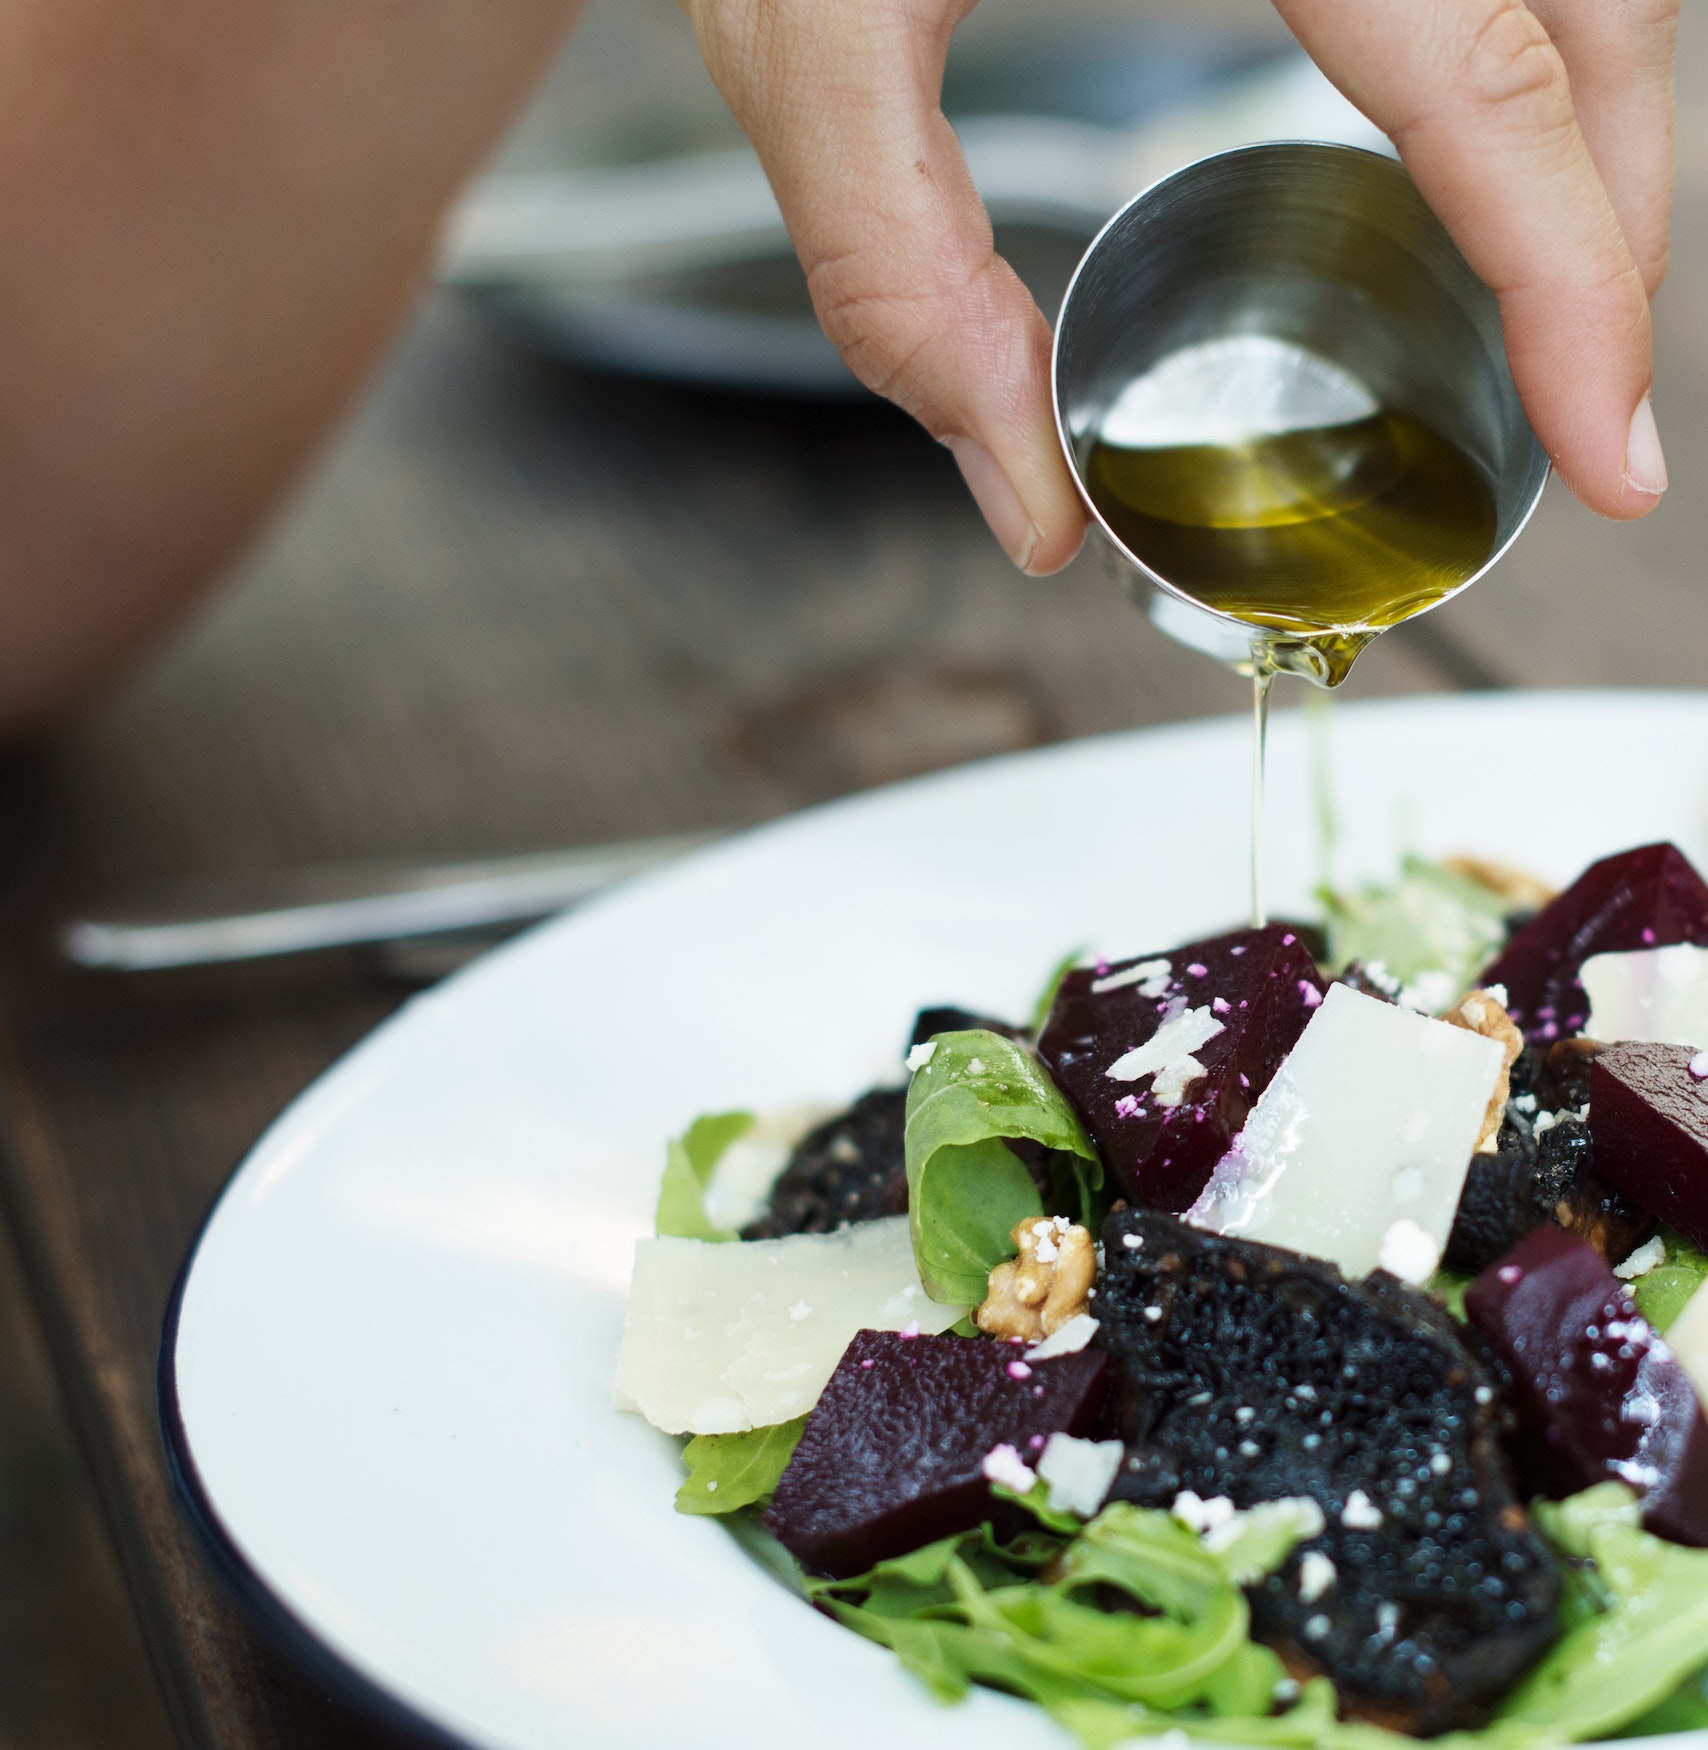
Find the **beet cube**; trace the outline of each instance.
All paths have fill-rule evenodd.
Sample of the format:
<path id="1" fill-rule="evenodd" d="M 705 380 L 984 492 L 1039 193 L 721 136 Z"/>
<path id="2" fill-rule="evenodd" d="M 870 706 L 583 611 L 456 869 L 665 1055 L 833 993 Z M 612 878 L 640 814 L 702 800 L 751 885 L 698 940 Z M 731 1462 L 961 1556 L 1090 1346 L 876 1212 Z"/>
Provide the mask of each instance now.
<path id="1" fill-rule="evenodd" d="M 852 1576 L 881 1561 L 981 1523 L 995 1506 L 982 1465 L 993 1448 L 1005 1444 L 1033 1464 L 1051 1432 L 1083 1436 L 1092 1431 L 1105 1405 L 1107 1355 L 1089 1349 L 1027 1364 L 1018 1346 L 986 1340 L 865 1330 L 853 1339 L 814 1410 L 765 1516 L 766 1526 L 809 1568 L 837 1577 Z"/>
<path id="2" fill-rule="evenodd" d="M 1593 864 L 1513 936 L 1504 951 L 1478 978 L 1482 986 L 1498 983 L 1507 987 L 1507 1010 L 1532 1043 L 1567 1037 L 1580 1031 L 1588 1017 L 1589 1001 L 1577 974 L 1584 960 L 1602 952 L 1623 952 L 1684 942 L 1708 946 L 1708 885 L 1676 846 L 1663 842 L 1623 852 Z"/>
<path id="3" fill-rule="evenodd" d="M 1608 1480 L 1623 1481 L 1642 1495 L 1644 1526 L 1662 1537 L 1693 1546 L 1708 1546 L 1708 1429 L 1690 1381 L 1665 1344 L 1640 1315 L 1628 1291 L 1590 1244 L 1546 1223 L 1470 1284 L 1464 1299 L 1468 1321 L 1484 1336 L 1510 1371 L 1521 1424 L 1533 1445 L 1530 1483 L 1550 1493 L 1570 1492 Z"/>
<path id="4" fill-rule="evenodd" d="M 1191 1207 L 1323 996 L 1325 988 L 1305 944 L 1293 927 L 1276 925 L 1233 933 L 1099 970 L 1076 970 L 1065 977 L 1037 1048 L 1102 1155 L 1134 1202 L 1179 1213 Z M 1160 1038 L 1161 1047 L 1176 1039 L 1181 1049 L 1157 1067 L 1135 1067 L 1139 1049 Z"/>
<path id="5" fill-rule="evenodd" d="M 1634 1200 L 1702 1246 L 1708 1247 L 1708 1080 L 1692 1076 L 1689 1065 L 1700 1055 L 1690 1047 L 1652 1043 L 1621 1043 L 1598 1054 L 1591 1067 L 1589 1123 L 1597 1171 Z"/>

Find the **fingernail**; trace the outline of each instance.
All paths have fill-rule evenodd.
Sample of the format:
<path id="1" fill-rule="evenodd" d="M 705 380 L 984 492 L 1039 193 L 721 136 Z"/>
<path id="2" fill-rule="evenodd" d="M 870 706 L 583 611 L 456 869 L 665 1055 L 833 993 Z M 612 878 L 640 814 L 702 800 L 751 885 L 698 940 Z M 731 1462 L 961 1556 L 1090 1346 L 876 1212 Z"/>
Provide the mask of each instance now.
<path id="1" fill-rule="evenodd" d="M 1625 482 L 1641 494 L 1657 497 L 1666 491 L 1668 483 L 1666 463 L 1649 395 L 1645 394 L 1634 411 L 1629 430 L 1625 468 Z"/>
<path id="2" fill-rule="evenodd" d="M 979 509 L 1005 551 L 1019 568 L 1026 569 L 1041 533 L 1031 521 L 1009 479 L 993 455 L 983 445 L 965 436 L 952 436 L 945 440 Z"/>

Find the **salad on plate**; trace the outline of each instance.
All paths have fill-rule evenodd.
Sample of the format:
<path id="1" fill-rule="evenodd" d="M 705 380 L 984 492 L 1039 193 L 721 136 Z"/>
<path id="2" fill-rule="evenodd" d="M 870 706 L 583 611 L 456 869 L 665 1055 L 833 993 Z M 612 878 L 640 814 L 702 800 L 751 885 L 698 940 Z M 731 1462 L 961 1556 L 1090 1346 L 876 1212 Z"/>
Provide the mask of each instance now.
<path id="1" fill-rule="evenodd" d="M 1708 925 L 1708 884 L 1670 843 L 1607 856 L 1561 892 L 1479 860 L 1411 861 L 1393 885 L 1325 896 L 1322 924 L 1280 923 L 1059 970 L 1031 1020 L 922 1009 L 898 1080 L 835 1112 L 709 1114 L 669 1146 L 653 1238 L 639 1244 L 615 1386 L 617 1403 L 686 1441 L 679 1509 L 719 1517 L 781 1581 L 846 1627 L 889 1649 L 943 1702 L 986 1684 L 1037 1703 L 1093 1750 L 1168 1731 L 1234 1744 L 1375 1746 L 1403 1735 L 1513 1747 L 1708 1728 Z"/>

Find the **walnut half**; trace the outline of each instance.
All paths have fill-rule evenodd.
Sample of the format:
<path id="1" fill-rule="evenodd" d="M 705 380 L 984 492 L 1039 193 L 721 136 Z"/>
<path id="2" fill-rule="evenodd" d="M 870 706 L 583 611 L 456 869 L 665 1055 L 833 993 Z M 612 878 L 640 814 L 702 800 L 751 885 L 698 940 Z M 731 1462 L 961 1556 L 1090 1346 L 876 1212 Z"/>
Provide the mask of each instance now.
<path id="1" fill-rule="evenodd" d="M 1016 1224 L 1010 1236 L 1020 1255 L 990 1271 L 987 1298 L 975 1313 L 978 1328 L 989 1336 L 1038 1342 L 1087 1309 L 1096 1269 L 1095 1250 L 1089 1231 L 1060 1217 L 1031 1217 Z"/>
<path id="2" fill-rule="evenodd" d="M 1484 1117 L 1482 1129 L 1474 1152 L 1494 1152 L 1510 1091 L 1510 1070 L 1524 1048 L 1523 1035 L 1512 1021 L 1503 1005 L 1485 990 L 1477 989 L 1465 996 L 1456 1007 L 1440 1017 L 1447 1023 L 1492 1039 L 1504 1049 L 1504 1061 Z"/>

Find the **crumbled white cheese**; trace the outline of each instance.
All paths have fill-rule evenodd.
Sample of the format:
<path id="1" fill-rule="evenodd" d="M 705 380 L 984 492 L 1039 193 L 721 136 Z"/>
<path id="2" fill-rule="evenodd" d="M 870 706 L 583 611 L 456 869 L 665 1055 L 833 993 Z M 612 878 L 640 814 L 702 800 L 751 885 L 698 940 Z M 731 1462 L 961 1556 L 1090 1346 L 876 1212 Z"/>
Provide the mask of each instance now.
<path id="1" fill-rule="evenodd" d="M 1251 1533 L 1260 1547 L 1272 1544 L 1272 1533 L 1278 1528 L 1285 1528 L 1294 1541 L 1308 1541 L 1323 1532 L 1325 1522 L 1320 1506 L 1310 1497 L 1285 1497 L 1274 1501 L 1260 1503 L 1247 1510 L 1235 1512 L 1206 1527 L 1200 1535 L 1203 1546 L 1211 1554 L 1228 1555 Z M 1230 1565 L 1236 1570 L 1234 1577 L 1243 1585 L 1262 1575 L 1263 1566 L 1249 1567 L 1236 1556 Z"/>
<path id="2" fill-rule="evenodd" d="M 1362 1489 L 1354 1488 L 1348 1497 L 1341 1515 L 1341 1522 L 1351 1530 L 1376 1530 L 1383 1524 L 1383 1515 Z"/>
<path id="3" fill-rule="evenodd" d="M 1363 1276 L 1378 1265 L 1385 1237 L 1400 1219 L 1412 1221 L 1441 1253 L 1451 1227 L 1485 1111 L 1504 1062 L 1502 1047 L 1492 1039 L 1411 1013 L 1338 984 L 1332 986 L 1185 1219 L 1198 1226 L 1332 1260 L 1349 1276 Z"/>
<path id="4" fill-rule="evenodd" d="M 1439 1263 L 1440 1250 L 1431 1235 L 1409 1217 L 1401 1217 L 1390 1225 L 1384 1234 L 1377 1260 L 1380 1268 L 1410 1284 L 1421 1285 L 1433 1276 Z"/>
<path id="5" fill-rule="evenodd" d="M 1070 1511 L 1089 1520 L 1099 1511 L 1120 1467 L 1125 1447 L 1119 1440 L 1093 1442 L 1057 1432 L 1051 1435 L 1037 1464 L 1037 1473 L 1049 1486 L 1048 1504 L 1053 1511 Z"/>
<path id="6" fill-rule="evenodd" d="M 1484 987 L 1486 994 L 1503 1009 L 1508 1008 L 1508 989 L 1503 983 L 1495 983 Z"/>
<path id="7" fill-rule="evenodd" d="M 1037 1480 L 1036 1474 L 1026 1465 L 1012 1444 L 1001 1443 L 991 1449 L 982 1460 L 981 1471 L 986 1478 L 1020 1495 L 1028 1494 Z"/>
<path id="8" fill-rule="evenodd" d="M 1631 1041 L 1664 1043 L 1708 1049 L 1708 948 L 1682 943 L 1663 947 L 1594 955 L 1583 961 L 1579 975 L 1590 1001 L 1590 1013 L 1584 1028 L 1585 1035 L 1604 1042 Z"/>
<path id="9" fill-rule="evenodd" d="M 1084 1313 L 1080 1313 L 1064 1322 L 1056 1331 L 1025 1352 L 1029 1361 L 1048 1359 L 1083 1350 L 1099 1327 L 1099 1321 Z"/>
<path id="10" fill-rule="evenodd" d="M 1666 1261 L 1667 1252 L 1664 1240 L 1658 1234 L 1636 1249 L 1621 1263 L 1613 1268 L 1615 1276 L 1624 1280 L 1634 1280 L 1646 1275 Z"/>
<path id="11" fill-rule="evenodd" d="M 981 1058 L 975 1057 L 969 1060 L 967 1067 L 967 1074 L 973 1076 L 982 1076 L 987 1069 Z"/>
<path id="12" fill-rule="evenodd" d="M 912 1046 L 906 1058 L 906 1067 L 911 1072 L 916 1072 L 930 1064 L 936 1052 L 937 1044 L 936 1040 L 929 1040 Z"/>
<path id="13" fill-rule="evenodd" d="M 812 1409 L 852 1337 L 861 1329 L 941 1332 L 961 1318 L 966 1309 L 930 1302 L 919 1283 L 906 1216 L 853 1225 L 838 1233 L 736 1243 L 660 1238 L 639 1240 L 614 1387 L 615 1401 L 670 1433 L 726 1433 L 788 1421 Z"/>
<path id="14" fill-rule="evenodd" d="M 1139 962 L 1132 966 L 1093 981 L 1090 987 L 1091 994 L 1100 995 L 1135 984 L 1142 986 L 1138 994 L 1152 998 L 1165 994 L 1172 970 L 1170 961 L 1159 958 Z"/>
<path id="15" fill-rule="evenodd" d="M 1206 1069 L 1197 1057 L 1189 1053 L 1170 1060 L 1155 1076 L 1152 1085 L 1152 1094 L 1158 1106 L 1171 1109 L 1181 1104 L 1192 1084 L 1203 1077 Z"/>
<path id="16" fill-rule="evenodd" d="M 792 1305 L 789 1309 L 789 1315 L 792 1321 L 804 1320 L 811 1315 L 812 1308 L 804 1299 Z"/>
<path id="17" fill-rule="evenodd" d="M 1301 1559 L 1299 1575 L 1299 1595 L 1301 1602 L 1308 1605 L 1317 1601 L 1337 1580 L 1337 1570 L 1331 1558 L 1319 1551 L 1307 1551 Z"/>
<path id="18" fill-rule="evenodd" d="M 1142 1236 L 1131 1233 L 1122 1234 L 1122 1247 L 1127 1250 L 1141 1250 L 1144 1242 Z"/>
<path id="19" fill-rule="evenodd" d="M 1118 1058 L 1105 1072 L 1108 1079 L 1131 1082 L 1147 1075 L 1155 1075 L 1158 1104 L 1179 1104 L 1179 1093 L 1166 1098 L 1161 1091 L 1166 1078 L 1171 1087 L 1176 1085 L 1179 1072 L 1170 1073 L 1177 1060 L 1192 1059 L 1193 1067 L 1189 1080 L 1204 1073 L 1191 1055 L 1225 1030 L 1224 1023 L 1216 1018 L 1207 1004 L 1192 1009 L 1182 1008 L 1166 1017 L 1149 1040 Z"/>
<path id="20" fill-rule="evenodd" d="M 1196 1534 L 1202 1535 L 1207 1530 L 1231 1523 L 1237 1514 L 1232 1500 L 1226 1497 L 1213 1497 L 1208 1500 L 1201 1499 L 1195 1491 L 1187 1490 L 1178 1493 L 1171 1507 L 1172 1516 Z"/>

